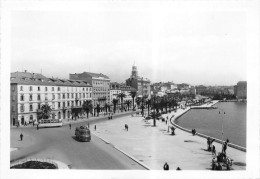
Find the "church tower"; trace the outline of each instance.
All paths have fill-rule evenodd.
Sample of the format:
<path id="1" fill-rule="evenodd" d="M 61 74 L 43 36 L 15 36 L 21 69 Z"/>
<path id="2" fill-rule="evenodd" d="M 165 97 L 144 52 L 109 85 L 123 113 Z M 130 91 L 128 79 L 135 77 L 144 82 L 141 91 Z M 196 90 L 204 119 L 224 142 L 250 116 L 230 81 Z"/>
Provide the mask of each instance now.
<path id="1" fill-rule="evenodd" d="M 132 67 L 132 71 L 131 78 L 138 78 L 138 75 L 137 66 L 135 66 L 135 63 Z"/>

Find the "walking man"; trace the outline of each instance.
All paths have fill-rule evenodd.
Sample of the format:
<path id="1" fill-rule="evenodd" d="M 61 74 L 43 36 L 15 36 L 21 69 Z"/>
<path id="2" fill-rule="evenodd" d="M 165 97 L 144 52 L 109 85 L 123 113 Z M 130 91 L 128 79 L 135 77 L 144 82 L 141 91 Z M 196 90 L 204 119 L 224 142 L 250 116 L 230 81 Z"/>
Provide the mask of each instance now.
<path id="1" fill-rule="evenodd" d="M 37 124 L 37 131 L 39 128 L 39 124 Z"/>
<path id="2" fill-rule="evenodd" d="M 70 130 L 71 128 L 71 124 L 69 124 Z"/>
<path id="3" fill-rule="evenodd" d="M 21 132 L 20 136 L 21 142 L 23 139 L 23 134 Z"/>
<path id="4" fill-rule="evenodd" d="M 94 127 L 94 130 L 96 130 L 96 124 Z"/>
<path id="5" fill-rule="evenodd" d="M 212 155 L 215 154 L 216 156 L 216 150 L 214 144 L 212 147 Z"/>
<path id="6" fill-rule="evenodd" d="M 169 166 L 166 161 L 163 167 L 164 170 L 169 170 Z"/>

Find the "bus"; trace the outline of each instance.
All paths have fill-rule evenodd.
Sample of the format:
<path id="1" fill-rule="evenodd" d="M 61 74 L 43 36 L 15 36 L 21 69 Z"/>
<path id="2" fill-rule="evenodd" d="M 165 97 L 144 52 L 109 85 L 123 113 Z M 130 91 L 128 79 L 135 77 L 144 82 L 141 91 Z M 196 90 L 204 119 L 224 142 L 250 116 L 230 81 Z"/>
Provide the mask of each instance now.
<path id="1" fill-rule="evenodd" d="M 75 132 L 76 139 L 78 139 L 80 141 L 87 141 L 87 142 L 91 140 L 91 134 L 89 128 L 86 126 L 79 126 L 81 127 L 76 127 Z"/>

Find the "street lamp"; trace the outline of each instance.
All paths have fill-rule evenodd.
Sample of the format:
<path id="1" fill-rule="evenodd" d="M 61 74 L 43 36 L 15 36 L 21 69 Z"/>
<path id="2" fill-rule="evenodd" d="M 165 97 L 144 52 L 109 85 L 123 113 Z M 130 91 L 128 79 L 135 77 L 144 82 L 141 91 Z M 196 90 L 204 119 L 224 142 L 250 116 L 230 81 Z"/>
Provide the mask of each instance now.
<path id="1" fill-rule="evenodd" d="M 223 137 L 223 133 L 224 135 L 223 130 L 223 124 L 224 120 L 223 122 L 224 117 L 222 117 L 222 149 L 224 144 Z M 225 115 L 225 112 L 222 113 Z M 219 113 L 220 114 L 221 114 L 220 110 Z"/>

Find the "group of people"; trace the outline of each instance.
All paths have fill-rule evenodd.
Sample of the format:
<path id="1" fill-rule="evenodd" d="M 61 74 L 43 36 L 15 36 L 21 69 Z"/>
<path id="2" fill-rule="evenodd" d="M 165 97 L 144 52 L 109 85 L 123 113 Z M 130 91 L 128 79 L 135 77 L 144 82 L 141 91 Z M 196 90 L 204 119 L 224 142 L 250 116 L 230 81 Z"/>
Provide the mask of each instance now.
<path id="1" fill-rule="evenodd" d="M 169 166 L 167 162 L 166 161 L 163 167 L 164 170 L 169 170 Z M 180 167 L 177 167 L 176 171 L 177 170 L 181 170 Z"/>

